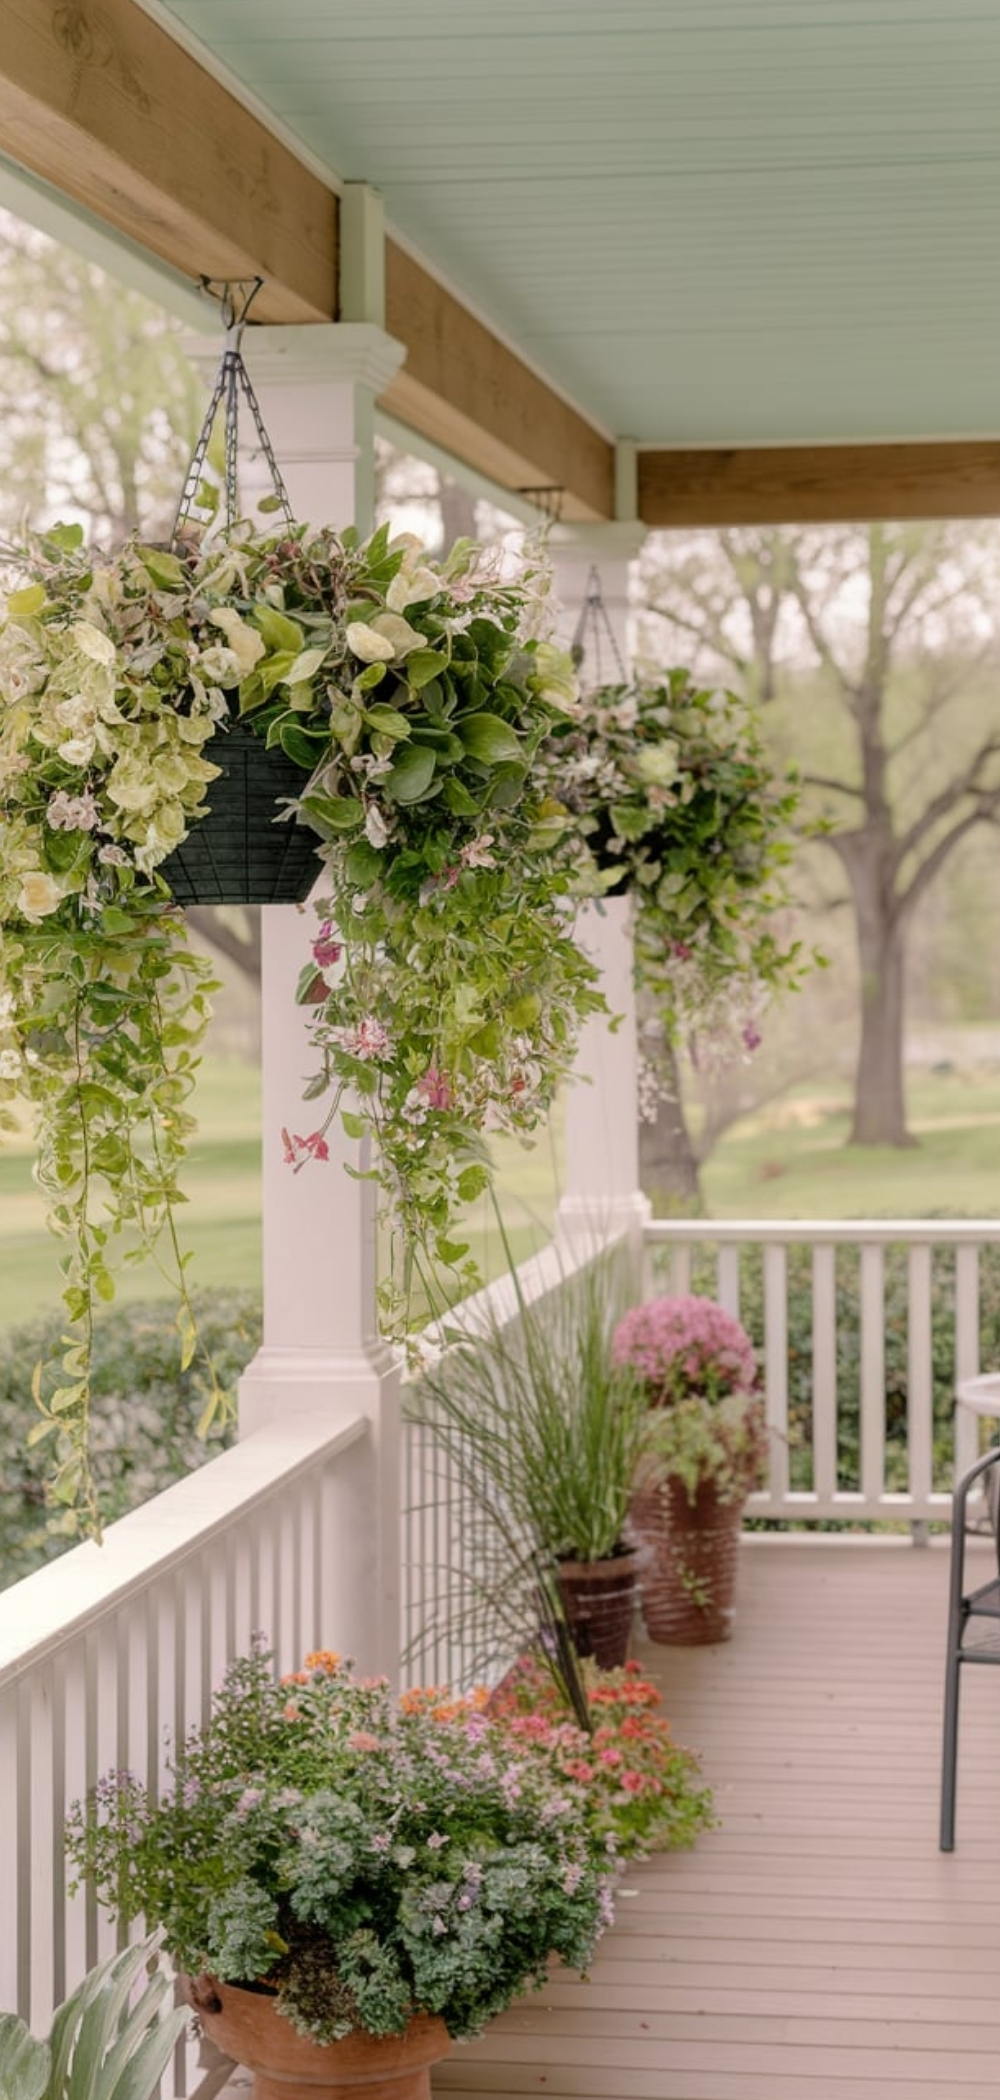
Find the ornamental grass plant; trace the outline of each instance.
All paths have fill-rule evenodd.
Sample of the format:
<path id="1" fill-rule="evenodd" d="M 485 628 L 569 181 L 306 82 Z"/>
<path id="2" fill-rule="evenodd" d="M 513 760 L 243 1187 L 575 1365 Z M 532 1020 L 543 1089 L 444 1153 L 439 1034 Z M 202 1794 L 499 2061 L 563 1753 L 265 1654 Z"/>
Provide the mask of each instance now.
<path id="1" fill-rule="evenodd" d="M 534 1302 L 527 1302 L 514 1270 L 506 1314 L 492 1298 L 473 1326 L 458 1335 L 437 1362 L 426 1367 L 407 1397 L 408 1418 L 427 1432 L 435 1463 L 447 1474 L 467 1513 L 461 1567 L 438 1571 L 452 1630 L 476 1644 L 475 1673 L 487 1675 L 498 1660 L 533 1644 L 540 1617 L 558 1613 L 553 1588 L 560 1561 L 598 1563 L 625 1551 L 629 1505 L 645 1427 L 646 1403 L 642 1382 L 628 1365 L 613 1363 L 609 1343 L 626 1288 L 623 1259 L 613 1253 L 590 1263 Z"/>
<path id="2" fill-rule="evenodd" d="M 293 1677 L 276 1684 L 261 1644 L 230 1667 L 208 1722 L 175 1750 L 168 1787 L 158 1801 L 129 1773 L 113 1772 L 71 1814 L 67 1837 L 69 1858 L 123 1925 L 139 1917 L 162 1928 L 166 1946 L 183 1969 L 221 1981 L 276 1988 L 278 2008 L 302 2034 L 324 2043 L 360 2030 L 373 2035 L 401 2035 L 415 2014 L 438 2014 L 454 2037 L 475 2034 L 519 1993 L 543 1980 L 552 1955 L 584 1969 L 612 1912 L 613 1853 L 587 1813 L 584 1791 L 482 1710 L 445 1723 L 419 1702 L 394 1703 L 385 1680 L 357 1679 L 334 1654 L 313 1654 Z"/>

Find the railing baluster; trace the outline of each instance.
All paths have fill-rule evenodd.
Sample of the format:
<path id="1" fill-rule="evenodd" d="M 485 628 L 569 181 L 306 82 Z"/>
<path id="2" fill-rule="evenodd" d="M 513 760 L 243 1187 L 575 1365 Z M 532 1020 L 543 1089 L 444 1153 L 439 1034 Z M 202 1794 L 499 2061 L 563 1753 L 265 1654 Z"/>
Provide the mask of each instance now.
<path id="1" fill-rule="evenodd" d="M 690 1245 L 682 1243 L 674 1246 L 671 1252 L 671 1271 L 670 1290 L 673 1295 L 684 1295 L 689 1293 L 691 1288 L 691 1262 L 692 1250 Z"/>
<path id="2" fill-rule="evenodd" d="M 861 1300 L 861 1492 L 867 1503 L 877 1508 L 885 1491 L 885 1351 L 884 1250 L 881 1242 L 862 1245 L 860 1282 Z"/>
<path id="3" fill-rule="evenodd" d="M 838 1477 L 837 1440 L 837 1362 L 836 1257 L 833 1245 L 820 1244 L 813 1247 L 812 1264 L 812 1469 L 813 1491 L 817 1498 L 831 1501 L 836 1492 Z"/>
<path id="4" fill-rule="evenodd" d="M 955 1385 L 965 1379 L 978 1376 L 980 1369 L 980 1248 L 976 1243 L 957 1246 L 955 1258 Z M 958 1404 L 955 1414 L 955 1473 L 958 1478 L 974 1463 L 979 1451 L 979 1420 L 970 1410 Z"/>
<path id="5" fill-rule="evenodd" d="M 909 1493 L 916 1503 L 925 1504 L 932 1487 L 933 1436 L 932 1307 L 932 1249 L 928 1243 L 916 1243 L 907 1249 L 907 1378 L 908 1400 L 907 1423 L 908 1475 Z"/>
<path id="6" fill-rule="evenodd" d="M 769 1458 L 769 1497 L 779 1502 L 788 1493 L 789 1477 L 788 1430 L 788 1367 L 787 1248 L 780 1243 L 766 1246 L 764 1260 L 765 1391 L 768 1426 L 772 1432 Z"/>
<path id="7" fill-rule="evenodd" d="M 731 1244 L 721 1244 L 718 1249 L 717 1260 L 717 1296 L 719 1304 L 735 1318 L 740 1319 L 741 1298 L 740 1293 L 740 1246 Z"/>

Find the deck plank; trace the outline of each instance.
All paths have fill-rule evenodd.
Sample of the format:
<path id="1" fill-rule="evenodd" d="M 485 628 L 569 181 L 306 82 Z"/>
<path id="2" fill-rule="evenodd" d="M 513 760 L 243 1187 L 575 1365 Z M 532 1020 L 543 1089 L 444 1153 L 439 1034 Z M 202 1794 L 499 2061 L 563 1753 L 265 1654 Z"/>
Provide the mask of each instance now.
<path id="1" fill-rule="evenodd" d="M 1000 1720 L 1000 1685 L 989 1670 L 964 1673 L 957 1853 L 942 1859 L 936 1837 L 947 1564 L 947 1548 L 829 1539 L 802 1545 L 754 1539 L 743 1553 L 737 1636 L 717 1650 L 640 1649 L 655 1669 L 677 1737 L 699 1747 L 723 1823 L 689 1855 L 666 1855 L 628 1871 L 617 1920 L 585 1982 L 559 1972 L 538 1996 L 513 2008 L 476 2043 L 457 2048 L 433 2077 L 436 2100 L 521 2100 L 791 2100 L 982 2100 L 1000 2081 Z"/>

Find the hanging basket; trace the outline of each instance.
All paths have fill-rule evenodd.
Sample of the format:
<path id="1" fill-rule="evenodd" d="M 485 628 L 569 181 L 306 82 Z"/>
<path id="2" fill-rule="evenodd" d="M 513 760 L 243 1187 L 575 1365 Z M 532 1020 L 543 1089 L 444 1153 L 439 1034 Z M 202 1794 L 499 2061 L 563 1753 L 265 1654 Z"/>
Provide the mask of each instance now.
<path id="1" fill-rule="evenodd" d="M 207 810 L 184 841 L 159 867 L 178 904 L 266 904 L 305 901 L 322 872 L 315 833 L 287 816 L 284 805 L 303 791 L 303 769 L 278 747 L 271 748 L 244 722 L 235 721 L 221 727 L 205 748 L 204 756 L 222 770 L 208 791 Z M 221 363 L 179 501 L 170 543 L 175 550 L 194 521 L 203 474 L 219 411 L 223 413 L 225 445 L 224 516 L 227 529 L 233 529 L 239 516 L 238 455 L 240 401 L 249 410 L 260 455 L 268 471 L 274 501 L 289 529 L 294 525 L 289 499 L 239 347 L 249 310 L 262 281 L 255 278 L 240 306 L 233 285 L 223 287 L 222 309 L 227 333 Z M 202 278 L 203 289 L 212 290 L 212 280 Z"/>
<path id="2" fill-rule="evenodd" d="M 302 793 L 303 769 L 278 748 L 267 749 L 262 739 L 243 722 L 220 729 L 205 748 L 205 757 L 222 769 L 208 789 L 208 809 L 183 842 L 158 868 L 178 904 L 262 904 L 304 901 L 322 873 L 317 836 L 308 826 L 288 818 L 282 804 Z"/>

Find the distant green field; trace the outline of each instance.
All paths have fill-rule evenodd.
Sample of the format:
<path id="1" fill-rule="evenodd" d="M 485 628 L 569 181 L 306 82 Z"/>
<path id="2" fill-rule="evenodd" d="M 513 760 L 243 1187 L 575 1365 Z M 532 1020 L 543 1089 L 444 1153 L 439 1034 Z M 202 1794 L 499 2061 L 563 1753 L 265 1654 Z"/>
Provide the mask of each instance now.
<path id="1" fill-rule="evenodd" d="M 202 1067 L 194 1104 L 201 1128 L 180 1181 L 189 1201 L 176 1213 L 183 1245 L 193 1251 L 192 1281 L 200 1287 L 258 1284 L 261 1260 L 261 1166 L 260 1081 L 258 1069 L 242 1062 L 208 1058 Z M 42 1201 L 32 1181 L 30 1141 L 26 1136 L 7 1141 L 0 1153 L 0 1326 L 10 1326 L 58 1305 L 60 1243 L 46 1231 Z M 530 1152 L 508 1141 L 497 1147 L 505 1214 L 515 1257 L 523 1258 L 544 1240 L 551 1221 L 557 1184 L 553 1145 L 546 1135 Z M 485 1273 L 496 1275 L 506 1260 L 491 1210 L 481 1203 L 470 1216 L 468 1237 Z M 118 1297 L 131 1300 L 171 1295 L 171 1283 L 149 1263 L 117 1271 Z"/>
<path id="2" fill-rule="evenodd" d="M 1000 1216 L 1000 1071 L 985 1068 L 921 1074 L 910 1085 L 911 1120 L 918 1145 L 903 1152 L 848 1148 L 848 1093 L 842 1081 L 800 1090 L 734 1128 L 703 1172 L 709 1214 L 721 1217 L 921 1216 L 947 1212 Z M 203 1067 L 195 1103 L 201 1128 L 182 1182 L 190 1201 L 178 1214 L 184 1244 L 194 1252 L 193 1281 L 203 1287 L 257 1284 L 260 1274 L 260 1089 L 258 1072 L 246 1063 L 209 1058 Z M 9 1326 L 56 1305 L 59 1292 L 59 1245 L 46 1231 L 41 1201 L 32 1183 L 30 1145 L 24 1137 L 0 1150 L 0 1325 Z M 520 1259 L 541 1244 L 550 1225 L 560 1178 L 560 1133 L 559 1120 L 530 1150 L 506 1140 L 497 1146 L 501 1203 L 514 1254 Z M 500 1274 L 506 1259 L 491 1209 L 480 1203 L 468 1218 L 470 1244 L 486 1275 Z M 169 1295 L 170 1283 L 148 1265 L 119 1272 L 119 1295 L 129 1299 Z"/>
<path id="3" fill-rule="evenodd" d="M 848 1087 L 839 1081 L 802 1088 L 731 1129 L 702 1175 L 708 1213 L 717 1217 L 804 1218 L 867 1216 L 919 1217 L 953 1211 L 974 1216 L 1000 1216 L 1000 1070 L 985 1066 L 916 1073 L 908 1084 L 910 1124 L 917 1143 L 910 1149 L 855 1148 L 847 1144 L 850 1123 Z"/>

